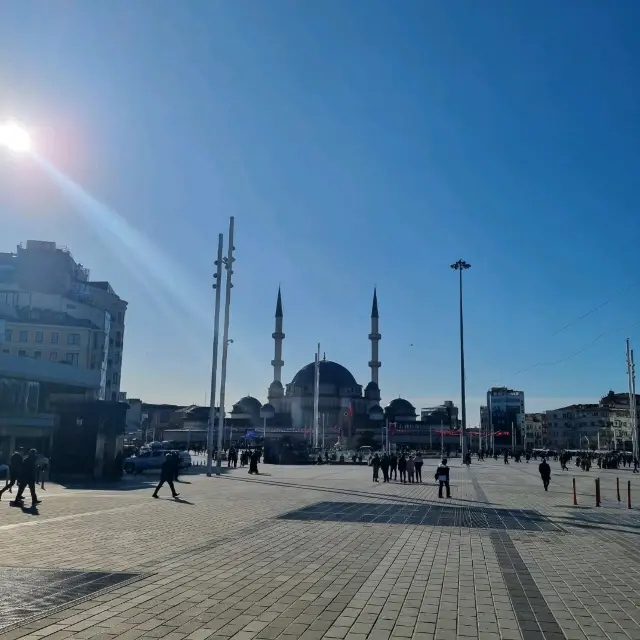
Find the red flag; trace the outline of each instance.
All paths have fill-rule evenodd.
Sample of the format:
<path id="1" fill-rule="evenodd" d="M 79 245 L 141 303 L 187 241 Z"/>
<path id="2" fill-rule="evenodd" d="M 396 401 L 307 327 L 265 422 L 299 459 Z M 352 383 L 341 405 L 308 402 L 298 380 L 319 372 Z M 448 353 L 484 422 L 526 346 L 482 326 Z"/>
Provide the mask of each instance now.
<path id="1" fill-rule="evenodd" d="M 353 415 L 353 408 L 351 403 L 349 403 L 349 409 L 348 407 L 349 413 L 349 415 L 352 419 Z"/>

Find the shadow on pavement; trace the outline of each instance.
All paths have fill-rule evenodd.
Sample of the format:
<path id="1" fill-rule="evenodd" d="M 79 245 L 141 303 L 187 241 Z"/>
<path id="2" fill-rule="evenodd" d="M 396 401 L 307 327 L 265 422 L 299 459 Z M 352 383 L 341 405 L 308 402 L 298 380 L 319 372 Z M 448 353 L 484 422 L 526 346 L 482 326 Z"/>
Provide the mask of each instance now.
<path id="1" fill-rule="evenodd" d="M 129 491 L 150 488 L 154 486 L 158 483 L 160 474 L 159 470 L 151 470 L 137 474 L 123 474 L 122 478 L 111 480 L 93 480 L 81 477 L 60 477 L 56 476 L 51 479 L 51 484 L 57 484 L 66 489 L 79 490 Z M 180 474 L 178 482 L 184 484 L 191 484 L 188 479 L 191 476 L 196 476 L 206 474 L 206 466 L 200 466 L 196 467 L 192 467 L 187 471 Z M 224 475 L 233 470 L 223 467 L 221 471 Z"/>
<path id="2" fill-rule="evenodd" d="M 385 503 L 369 503 L 324 501 L 280 515 L 278 519 L 302 521 L 323 521 L 380 524 L 395 524 L 506 530 L 533 532 L 566 532 L 563 528 L 555 524 L 538 511 L 501 508 L 493 508 L 447 504 L 443 501 L 433 505 L 416 504 L 397 505 Z"/>
<path id="3" fill-rule="evenodd" d="M 229 478 L 236 481 L 245 482 L 261 482 L 268 485 L 297 489 L 303 489 L 334 494 L 342 494 L 352 496 L 368 498 L 381 498 L 393 502 L 413 504 L 434 504 L 434 500 L 400 496 L 389 494 L 383 494 L 379 492 L 371 492 L 345 489 L 321 487 L 296 483 L 272 481 L 261 481 L 256 475 L 251 478 L 243 478 L 237 477 Z M 475 504 L 484 504 L 488 505 L 492 504 L 491 502 L 458 498 L 454 497 L 453 500 Z M 418 484 L 401 486 L 420 486 L 425 487 L 434 486 L 427 483 Z M 260 474 L 260 476 L 268 476 L 271 474 Z M 387 485 L 381 484 L 377 486 L 385 486 Z M 394 486 L 394 482 L 389 486 Z M 454 488 L 455 484 L 450 486 Z"/>

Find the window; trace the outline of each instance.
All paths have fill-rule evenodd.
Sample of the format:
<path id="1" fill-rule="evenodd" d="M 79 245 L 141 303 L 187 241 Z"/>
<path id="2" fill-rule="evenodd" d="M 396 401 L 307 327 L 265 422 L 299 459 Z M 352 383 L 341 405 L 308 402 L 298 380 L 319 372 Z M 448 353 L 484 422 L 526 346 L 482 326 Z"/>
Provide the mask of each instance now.
<path id="1" fill-rule="evenodd" d="M 73 365 L 78 365 L 78 354 L 76 353 L 67 353 L 65 357 L 66 362 Z"/>
<path id="2" fill-rule="evenodd" d="M 113 376 L 113 384 L 117 385 L 118 383 L 119 385 L 119 375 L 118 373 L 114 373 Z"/>
<path id="3" fill-rule="evenodd" d="M 11 355 L 10 354 L 10 349 L 3 349 L 3 354 Z"/>
<path id="4" fill-rule="evenodd" d="M 52 332 L 50 338 L 51 345 L 52 344 L 58 344 L 59 342 L 59 333 L 55 332 Z"/>
<path id="5" fill-rule="evenodd" d="M 27 354 L 26 350 L 19 350 L 18 352 L 18 356 L 21 357 L 26 357 L 27 355 Z"/>
<path id="6" fill-rule="evenodd" d="M 34 359 L 36 359 L 40 360 L 42 357 L 42 352 L 40 351 L 34 351 Z"/>
<path id="7" fill-rule="evenodd" d="M 19 341 L 22 342 L 28 342 L 28 331 L 24 330 L 21 330 L 19 336 Z"/>
<path id="8" fill-rule="evenodd" d="M 49 357 L 50 361 L 55 362 L 57 361 L 57 352 L 53 351 L 51 351 Z"/>
<path id="9" fill-rule="evenodd" d="M 68 337 L 68 344 L 71 345 L 79 345 L 80 343 L 80 334 L 68 334 L 67 339 Z"/>
<path id="10" fill-rule="evenodd" d="M 117 392 L 112 392 L 111 396 L 111 400 L 115 402 L 116 400 L 117 402 Z"/>
<path id="11" fill-rule="evenodd" d="M 36 331 L 35 335 L 35 339 L 36 343 L 43 343 L 44 339 L 44 336 L 42 331 Z"/>
<path id="12" fill-rule="evenodd" d="M 12 341 L 12 330 L 10 329 L 6 329 L 5 332 L 5 341 L 9 343 Z"/>

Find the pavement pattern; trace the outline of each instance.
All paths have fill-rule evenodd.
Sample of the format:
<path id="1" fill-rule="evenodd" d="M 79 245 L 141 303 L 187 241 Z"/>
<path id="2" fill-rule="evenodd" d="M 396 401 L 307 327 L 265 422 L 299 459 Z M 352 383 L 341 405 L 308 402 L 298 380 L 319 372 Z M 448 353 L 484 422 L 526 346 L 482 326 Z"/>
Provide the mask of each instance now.
<path id="1" fill-rule="evenodd" d="M 168 487 L 159 501 L 151 499 L 155 477 L 127 478 L 121 485 L 84 487 L 47 486 L 37 512 L 10 506 L 7 493 L 0 502 L 0 639 L 125 638 L 272 640 L 386 640 L 390 638 L 424 640 L 593 640 L 640 639 L 640 510 L 626 508 L 627 482 L 640 507 L 640 477 L 627 470 L 560 471 L 554 462 L 550 491 L 544 492 L 535 463 L 474 462 L 469 469 L 451 460 L 452 499 L 439 499 L 433 477 L 437 461 L 426 461 L 422 484 L 372 483 L 370 468 L 350 466 L 260 467 L 261 476 L 248 476 L 246 467 L 208 479 L 199 466 L 179 484 L 180 501 L 170 499 Z M 601 478 L 603 507 L 595 508 L 594 478 Z M 574 507 L 571 479 L 576 478 L 578 505 Z M 616 477 L 621 480 L 621 503 L 617 500 Z"/>

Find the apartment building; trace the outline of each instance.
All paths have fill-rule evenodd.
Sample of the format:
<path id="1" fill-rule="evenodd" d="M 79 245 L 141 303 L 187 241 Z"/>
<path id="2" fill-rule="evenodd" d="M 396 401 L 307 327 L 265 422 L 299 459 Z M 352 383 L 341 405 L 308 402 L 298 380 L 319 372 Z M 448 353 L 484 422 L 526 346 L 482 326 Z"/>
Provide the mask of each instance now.
<path id="1" fill-rule="evenodd" d="M 58 247 L 55 242 L 29 241 L 24 245 L 19 245 L 15 253 L 0 253 L 0 318 L 5 320 L 4 343 L 0 348 L 1 353 L 52 361 L 100 371 L 102 383 L 99 393 L 101 399 L 117 401 L 121 398 L 120 388 L 127 303 L 118 296 L 107 281 L 91 281 L 89 270 L 74 260 L 68 248 Z"/>
<path id="2" fill-rule="evenodd" d="M 603 399 L 600 403 L 586 404 L 575 404 L 551 410 L 546 412 L 549 438 L 549 446 L 559 449 L 577 449 L 596 448 L 599 444 L 601 449 L 611 449 L 630 448 L 632 437 L 631 420 L 627 395 L 626 407 L 622 404 L 607 404 Z"/>
<path id="3" fill-rule="evenodd" d="M 523 435 L 525 444 L 525 448 L 538 448 L 544 446 L 546 437 L 546 431 L 545 427 L 546 423 L 546 413 L 526 413 L 524 417 L 523 426 Z"/>

